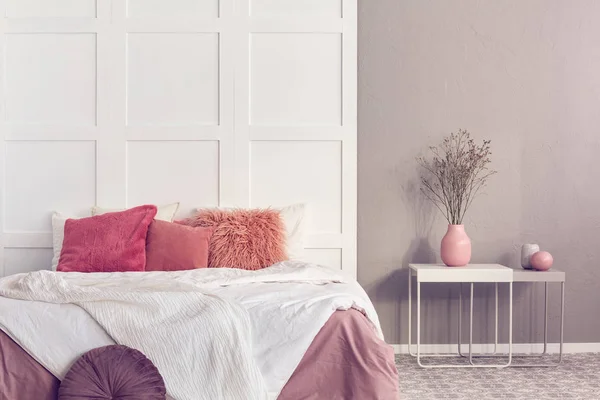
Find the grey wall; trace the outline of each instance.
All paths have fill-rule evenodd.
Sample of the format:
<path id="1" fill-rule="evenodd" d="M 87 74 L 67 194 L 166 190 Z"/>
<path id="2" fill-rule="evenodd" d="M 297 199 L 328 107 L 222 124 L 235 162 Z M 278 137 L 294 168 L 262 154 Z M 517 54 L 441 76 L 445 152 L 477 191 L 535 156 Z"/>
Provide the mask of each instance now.
<path id="1" fill-rule="evenodd" d="M 473 243 L 473 262 L 500 262 L 517 268 L 521 243 L 536 242 L 555 256 L 555 266 L 567 272 L 565 341 L 570 342 L 600 342 L 600 120 L 600 1 L 591 0 L 510 0 L 498 1 L 452 0 L 359 0 L 359 175 L 358 240 L 359 280 L 376 304 L 388 343 L 407 343 L 406 324 L 407 263 L 439 260 L 439 243 L 447 224 L 418 194 L 415 156 L 453 130 L 468 128 L 477 139 L 492 139 L 493 167 L 498 170 L 483 195 L 476 200 L 464 223 Z M 427 342 L 444 343 L 455 340 L 456 322 L 448 317 L 456 314 L 456 287 L 434 286 L 424 289 Z M 515 338 L 517 342 L 540 341 L 543 289 L 520 284 L 515 287 Z M 476 295 L 480 299 L 478 341 L 490 341 L 493 330 L 484 327 L 493 317 L 490 287 L 484 286 Z M 551 306 L 557 306 L 558 289 L 554 290 Z M 551 324 L 557 323 L 558 312 L 552 312 Z M 557 342 L 558 336 L 551 333 L 550 339 Z"/>

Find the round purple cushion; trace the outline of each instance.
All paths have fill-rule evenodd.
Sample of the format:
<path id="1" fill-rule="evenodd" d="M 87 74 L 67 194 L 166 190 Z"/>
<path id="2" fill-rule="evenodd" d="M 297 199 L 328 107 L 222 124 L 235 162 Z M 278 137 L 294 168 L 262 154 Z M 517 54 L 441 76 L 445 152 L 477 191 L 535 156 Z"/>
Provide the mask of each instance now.
<path id="1" fill-rule="evenodd" d="M 118 345 L 112 345 L 94 349 L 86 353 L 73 364 L 60 385 L 58 399 L 63 400 L 105 399 L 138 400 L 164 400 L 166 396 L 166 391 L 163 379 L 154 364 L 140 352 L 129 347 Z"/>

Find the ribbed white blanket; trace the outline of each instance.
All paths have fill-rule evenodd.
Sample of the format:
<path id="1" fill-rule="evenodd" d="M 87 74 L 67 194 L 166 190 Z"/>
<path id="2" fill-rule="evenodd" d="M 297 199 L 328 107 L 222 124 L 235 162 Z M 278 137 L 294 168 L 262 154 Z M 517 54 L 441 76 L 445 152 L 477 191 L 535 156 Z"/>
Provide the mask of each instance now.
<path id="1" fill-rule="evenodd" d="M 39 271 L 28 274 L 12 276 L 0 280 L 0 295 L 8 298 L 56 303 L 73 303 L 86 310 L 106 331 L 116 342 L 142 351 L 156 366 L 164 378 L 168 393 L 177 400 L 220 399 L 264 399 L 268 395 L 262 376 L 254 359 L 251 344 L 251 322 L 245 309 L 239 304 L 210 294 L 196 286 L 172 280 L 167 274 L 159 274 L 151 280 L 138 279 L 134 276 L 124 280 L 114 279 L 110 281 L 98 274 L 83 276 L 79 274 L 59 274 L 47 271 Z"/>

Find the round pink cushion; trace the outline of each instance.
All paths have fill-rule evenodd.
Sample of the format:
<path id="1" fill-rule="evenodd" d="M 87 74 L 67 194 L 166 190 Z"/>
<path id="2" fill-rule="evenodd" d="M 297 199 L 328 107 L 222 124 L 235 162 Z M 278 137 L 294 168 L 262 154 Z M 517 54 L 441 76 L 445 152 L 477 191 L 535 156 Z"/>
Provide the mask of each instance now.
<path id="1" fill-rule="evenodd" d="M 129 347 L 118 345 L 112 345 L 94 349 L 86 353 L 73 364 L 60 385 L 58 399 L 63 400 L 109 399 L 134 400 L 164 400 L 166 396 L 166 391 L 163 379 L 154 364 L 140 352 Z"/>

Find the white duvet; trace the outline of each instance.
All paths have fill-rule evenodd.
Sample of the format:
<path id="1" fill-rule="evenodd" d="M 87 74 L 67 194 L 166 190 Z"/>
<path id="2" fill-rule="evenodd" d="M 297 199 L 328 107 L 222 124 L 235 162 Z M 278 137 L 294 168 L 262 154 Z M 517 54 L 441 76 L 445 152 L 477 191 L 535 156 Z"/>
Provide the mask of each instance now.
<path id="1" fill-rule="evenodd" d="M 10 276 L 0 281 L 0 327 L 54 375 L 62 379 L 73 362 L 87 350 L 117 342 L 140 350 L 154 362 L 165 380 L 169 394 L 176 399 L 247 399 L 277 396 L 297 366 L 316 335 L 335 310 L 354 308 L 362 310 L 372 322 L 377 335 L 382 336 L 377 315 L 365 292 L 355 280 L 346 277 L 340 272 L 311 264 L 287 261 L 259 271 L 246 271 L 234 269 L 201 269 L 193 271 L 95 274 L 40 272 Z"/>

